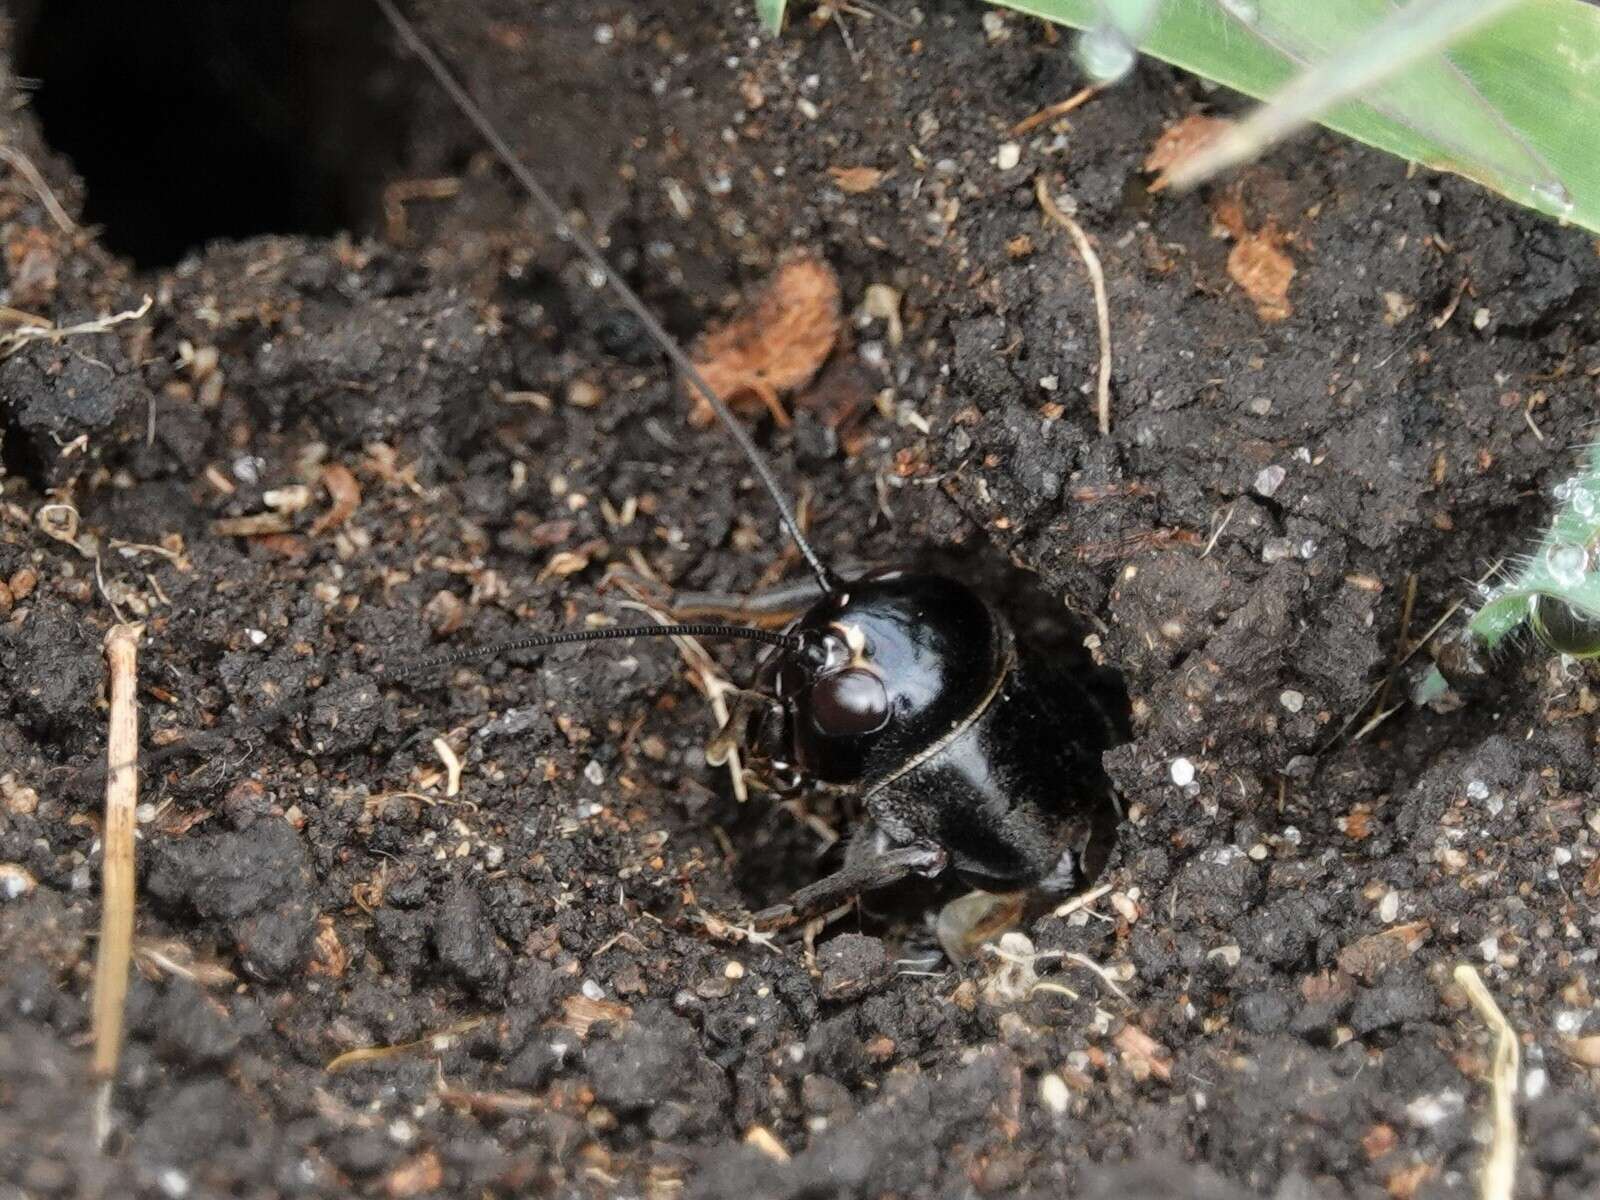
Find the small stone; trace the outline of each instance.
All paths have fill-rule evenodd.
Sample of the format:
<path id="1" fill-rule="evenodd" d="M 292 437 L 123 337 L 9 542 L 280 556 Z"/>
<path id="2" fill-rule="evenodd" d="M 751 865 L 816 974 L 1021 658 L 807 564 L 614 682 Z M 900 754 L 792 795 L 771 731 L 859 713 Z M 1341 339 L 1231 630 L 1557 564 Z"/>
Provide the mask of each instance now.
<path id="1" fill-rule="evenodd" d="M 1187 757 L 1180 757 L 1173 760 L 1170 765 L 1170 776 L 1173 783 L 1180 787 L 1186 787 L 1195 781 L 1196 772 L 1194 764 Z"/>
<path id="2" fill-rule="evenodd" d="M 1417 1097 L 1408 1103 L 1405 1109 L 1408 1121 L 1416 1127 L 1426 1129 L 1437 1125 L 1444 1121 L 1461 1114 L 1465 1108 L 1465 1098 L 1461 1093 L 1449 1090 L 1434 1094 L 1426 1094 Z"/>
<path id="3" fill-rule="evenodd" d="M 1291 714 L 1298 714 L 1303 710 L 1306 698 L 1303 693 L 1292 689 L 1287 689 L 1280 693 L 1279 701 L 1282 707 Z"/>
<path id="4" fill-rule="evenodd" d="M 1466 788 L 1466 794 L 1471 800 L 1482 801 L 1488 797 L 1489 791 L 1487 784 L 1481 780 L 1470 780 Z"/>
<path id="5" fill-rule="evenodd" d="M 1400 897 L 1397 891 L 1389 890 L 1379 903 L 1378 914 L 1379 919 L 1386 924 L 1394 922 L 1398 918 Z"/>
<path id="6" fill-rule="evenodd" d="M 733 987 L 732 981 L 725 976 L 701 978 L 694 986 L 695 994 L 703 999 L 719 999 L 731 994 Z"/>
<path id="7" fill-rule="evenodd" d="M 589 380 L 577 379 L 569 385 L 566 396 L 567 403 L 574 407 L 585 409 L 598 408 L 603 401 L 605 393 L 595 384 Z"/>
<path id="8" fill-rule="evenodd" d="M 30 872 L 16 863 L 0 863 L 0 901 L 10 901 L 18 899 L 31 893 L 36 888 L 36 881 Z"/>
<path id="9" fill-rule="evenodd" d="M 1221 962 L 1226 968 L 1231 969 L 1238 966 L 1242 956 L 1241 948 L 1235 944 L 1228 944 L 1214 948 L 1208 952 L 1207 959 Z"/>
<path id="10" fill-rule="evenodd" d="M 30 815 L 37 810 L 39 802 L 38 793 L 34 788 L 18 783 L 12 775 L 0 776 L 0 801 L 3 801 L 5 811 L 13 815 Z"/>
<path id="11" fill-rule="evenodd" d="M 1059 1115 L 1066 1112 L 1070 1102 L 1070 1091 L 1064 1080 L 1058 1075 L 1052 1072 L 1046 1074 L 1039 1080 L 1039 1101 L 1052 1112 Z"/>
<path id="12" fill-rule="evenodd" d="M 1018 166 L 1021 156 L 1021 148 L 1016 142 L 1008 142 L 1001 145 L 997 153 L 996 164 L 1001 171 L 1009 171 Z"/>
<path id="13" fill-rule="evenodd" d="M 1271 497 L 1279 490 L 1286 478 L 1287 471 L 1281 466 L 1275 464 L 1264 468 L 1256 475 L 1254 482 L 1254 490 L 1263 497 Z"/>

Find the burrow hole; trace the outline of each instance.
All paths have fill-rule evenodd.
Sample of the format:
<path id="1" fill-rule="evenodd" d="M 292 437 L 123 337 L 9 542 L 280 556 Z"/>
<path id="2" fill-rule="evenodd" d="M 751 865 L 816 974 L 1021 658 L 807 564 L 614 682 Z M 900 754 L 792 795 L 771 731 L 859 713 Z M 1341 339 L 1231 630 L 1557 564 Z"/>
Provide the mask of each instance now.
<path id="1" fill-rule="evenodd" d="M 145 269 L 171 265 L 206 242 L 268 233 L 318 235 L 374 229 L 381 216 L 381 190 L 398 172 L 414 73 L 396 58 L 387 26 L 370 0 L 150 0 L 138 4 L 97 0 L 24 0 L 15 11 L 16 72 L 32 87 L 34 107 L 51 147 L 70 157 L 87 186 L 85 221 L 102 227 L 105 245 Z"/>

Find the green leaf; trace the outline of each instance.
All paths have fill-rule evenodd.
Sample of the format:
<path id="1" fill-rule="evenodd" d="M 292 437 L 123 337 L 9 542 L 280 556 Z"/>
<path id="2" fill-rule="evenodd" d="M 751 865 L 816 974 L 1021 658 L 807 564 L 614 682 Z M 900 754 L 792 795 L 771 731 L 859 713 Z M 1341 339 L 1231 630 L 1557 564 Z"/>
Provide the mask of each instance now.
<path id="1" fill-rule="evenodd" d="M 1600 443 L 1590 447 L 1586 467 L 1556 488 L 1557 507 L 1549 525 L 1532 554 L 1520 560 L 1511 576 L 1487 595 L 1484 604 L 1471 619 L 1468 627 L 1487 647 L 1494 648 L 1528 619 L 1539 638 L 1554 650 L 1580 657 L 1600 655 L 1600 563 L 1595 560 L 1600 544 Z"/>
<path id="2" fill-rule="evenodd" d="M 1475 26 L 1444 53 L 1429 53 L 1383 81 L 1363 88 L 1360 100 L 1339 104 L 1316 117 L 1322 124 L 1412 161 L 1472 178 L 1520 203 L 1600 232 L 1600 154 L 1595 150 L 1600 118 L 1600 8 L 1575 0 L 1525 0 L 1499 16 Z M 1398 12 L 1392 0 L 1164 0 L 1138 46 L 1144 52 L 1260 99 L 1274 96 L 1298 74 L 1338 56 L 1361 52 L 1398 65 L 1408 57 L 1382 39 L 1364 41 Z M 1097 0 L 994 0 L 1010 8 L 1078 28 L 1096 27 L 1102 19 Z"/>
<path id="3" fill-rule="evenodd" d="M 775 35 L 781 32 L 787 0 L 756 0 L 756 11 L 762 27 L 769 33 Z"/>

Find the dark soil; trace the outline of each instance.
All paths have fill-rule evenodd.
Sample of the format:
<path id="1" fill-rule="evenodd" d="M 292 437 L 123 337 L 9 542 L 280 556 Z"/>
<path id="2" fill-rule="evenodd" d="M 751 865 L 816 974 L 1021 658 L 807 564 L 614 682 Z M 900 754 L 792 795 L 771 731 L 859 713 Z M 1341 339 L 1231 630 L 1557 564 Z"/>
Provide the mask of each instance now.
<path id="1" fill-rule="evenodd" d="M 1452 692 L 1355 735 L 1461 627 L 1459 612 L 1378 699 L 1389 665 L 1529 536 L 1594 416 L 1600 264 L 1590 237 L 1326 134 L 1307 137 L 1215 190 L 1150 195 L 1141 160 L 1170 121 L 1229 101 L 1155 65 L 1022 144 L 1017 168 L 994 165 L 1010 124 L 1079 87 L 1069 53 L 1039 25 L 960 0 L 924 0 L 918 16 L 843 19 L 761 41 L 748 6 L 489 0 L 427 7 L 429 33 L 682 337 L 692 336 L 796 247 L 825 254 L 853 307 L 875 282 L 903 291 L 904 341 L 865 319 L 785 431 L 758 427 L 830 559 L 875 563 L 917 547 L 991 546 L 1039 575 L 1126 674 L 1136 738 L 1107 757 L 1129 810 L 1100 900 L 1033 925 L 1033 945 L 1101 963 L 1128 999 L 1071 959 L 1034 964 L 1051 989 L 1007 1000 L 993 961 L 914 969 L 920 917 L 836 922 L 816 943 L 751 944 L 733 926 L 831 865 L 818 831 L 760 791 L 742 808 L 701 754 L 710 717 L 666 645 L 568 650 L 395 687 L 381 668 L 408 655 L 618 611 L 607 568 L 642 563 L 675 587 L 748 591 L 798 568 L 728 439 L 685 423 L 686 402 L 640 331 L 529 212 L 442 96 L 355 14 L 368 126 L 326 94 L 289 140 L 336 202 L 215 213 L 164 243 L 144 224 L 166 196 L 235 205 L 249 172 L 207 165 L 226 133 L 176 133 L 166 112 L 109 89 L 91 98 L 154 145 L 187 136 L 129 187 L 127 162 L 55 132 L 51 88 L 93 86 L 94 71 L 46 75 L 35 107 L 9 92 L 0 138 L 29 157 L 70 211 L 105 224 L 104 238 L 64 233 L 15 170 L 0 179 L 8 305 L 67 324 L 154 300 L 148 315 L 105 333 L 27 342 L 1 361 L 0 861 L 25 870 L 0 898 L 0 1194 L 36 1196 L 388 1195 L 1449 1197 L 1473 1193 L 1487 1127 L 1489 1035 L 1449 976 L 1473 962 L 1524 1040 L 1518 1196 L 1591 1197 L 1600 1187 L 1600 1101 L 1570 1039 L 1595 1033 L 1599 809 L 1589 677 L 1530 650 L 1475 671 L 1446 653 Z M 91 1147 L 88 1004 L 98 913 L 99 800 L 71 780 L 104 749 L 102 640 L 113 605 L 145 623 L 140 696 L 152 746 L 322 685 L 336 691 L 289 724 L 152 770 L 139 851 L 141 958 L 106 1156 Z M 1236 185 L 1250 229 L 1275 222 L 1296 265 L 1289 320 L 1269 325 L 1230 278 L 1212 215 Z M 1115 345 L 1113 434 L 1094 431 L 1092 292 L 1066 234 L 1042 221 L 1031 182 L 1042 171 L 1071 194 L 1105 264 Z M 310 499 L 271 537 L 220 536 L 212 521 L 261 513 L 297 484 Z M 363 499 L 343 528 L 323 531 L 319 464 L 347 466 Z M 455 179 L 383 227 L 380 188 L 394 179 Z M 14 60 L 48 64 L 30 4 L 8 28 Z M 78 547 L 47 537 L 34 518 L 51 501 L 81 514 Z M 464 761 L 462 794 L 444 797 L 437 736 Z M 840 192 L 827 167 L 884 170 L 872 191 Z M 121 172 L 83 186 L 67 154 Z M 365 1046 L 394 1052 L 327 1067 Z"/>

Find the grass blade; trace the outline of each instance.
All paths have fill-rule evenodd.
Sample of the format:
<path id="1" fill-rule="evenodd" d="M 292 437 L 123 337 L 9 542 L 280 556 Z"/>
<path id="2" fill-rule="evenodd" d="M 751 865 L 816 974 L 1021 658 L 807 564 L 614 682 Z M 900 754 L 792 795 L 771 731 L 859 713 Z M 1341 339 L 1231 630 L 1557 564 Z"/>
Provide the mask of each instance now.
<path id="1" fill-rule="evenodd" d="M 1400 73 L 1315 117 L 1320 123 L 1411 161 L 1469 177 L 1518 202 L 1600 232 L 1600 155 L 1593 154 L 1593 130 L 1600 121 L 1600 8 L 1574 0 L 1524 0 L 1441 52 L 1415 59 Z M 1274 97 L 1300 72 L 1352 48 L 1396 13 L 1394 0 L 1336 0 L 1308 5 L 1299 0 L 1165 0 L 1140 45 L 1142 51 L 1257 98 Z M 994 0 L 1014 9 L 1078 28 L 1094 28 L 1103 18 L 1096 0 Z"/>
<path id="2" fill-rule="evenodd" d="M 756 0 L 756 11 L 762 27 L 769 33 L 775 35 L 781 32 L 787 0 Z"/>
<path id="3" fill-rule="evenodd" d="M 96 1131 L 103 1146 L 109 1126 L 109 1098 L 121 1052 L 135 910 L 135 874 L 134 851 L 138 779 L 138 714 L 136 694 L 136 649 L 142 625 L 115 625 L 106 636 L 110 705 L 102 875 L 102 912 L 93 988 L 92 1021 L 94 1044 L 92 1068 L 100 1087 L 97 1103 Z"/>
<path id="4" fill-rule="evenodd" d="M 1194 156 L 1174 166 L 1169 178 L 1175 188 L 1187 188 L 1251 159 L 1334 106 L 1378 86 L 1430 56 L 1435 56 L 1516 4 L 1520 0 L 1417 0 L 1396 10 L 1347 49 L 1332 51 L 1323 59 L 1308 66 L 1266 104 Z"/>

